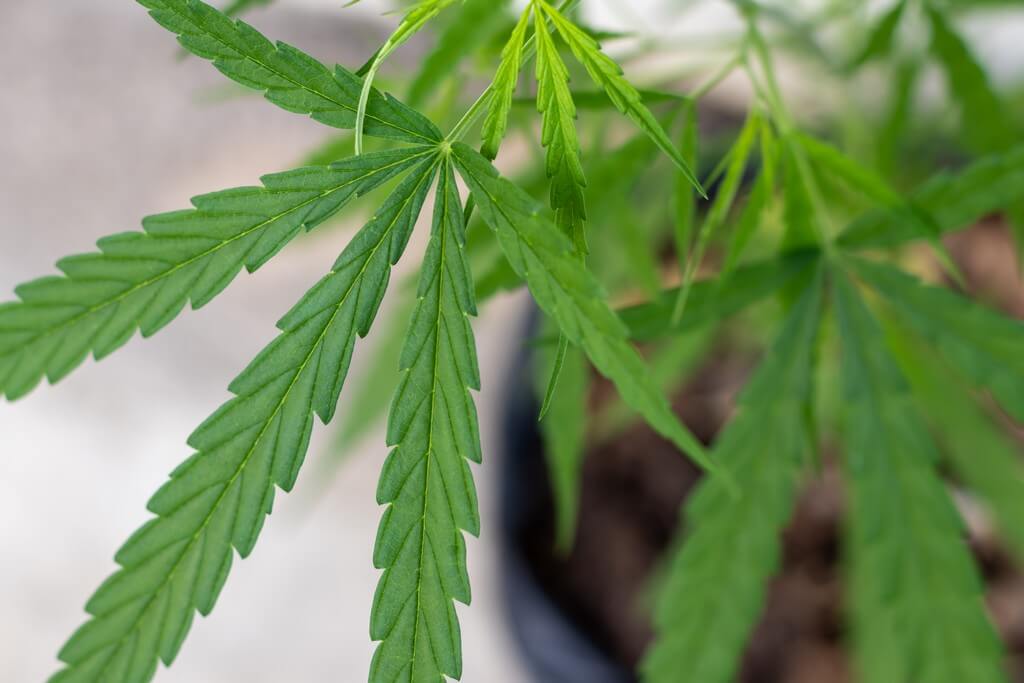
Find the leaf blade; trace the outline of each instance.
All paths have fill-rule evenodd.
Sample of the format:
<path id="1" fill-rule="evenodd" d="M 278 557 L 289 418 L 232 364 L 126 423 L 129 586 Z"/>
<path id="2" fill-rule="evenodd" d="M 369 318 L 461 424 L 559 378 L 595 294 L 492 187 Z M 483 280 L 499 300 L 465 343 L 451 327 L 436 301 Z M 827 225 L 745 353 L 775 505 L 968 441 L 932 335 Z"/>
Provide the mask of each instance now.
<path id="1" fill-rule="evenodd" d="M 144 233 L 122 233 L 99 241 L 99 252 L 70 257 L 58 263 L 64 275 L 23 284 L 16 290 L 21 301 L 0 306 L 0 393 L 13 400 L 28 393 L 45 375 L 54 383 L 72 371 L 91 352 L 99 360 L 127 342 L 138 329 L 147 338 L 167 324 L 190 300 L 193 308 L 200 308 L 222 291 L 243 267 L 253 273 L 302 230 L 312 230 L 356 197 L 373 189 L 417 163 L 430 149 L 409 148 L 402 150 L 377 153 L 319 168 L 310 167 L 263 177 L 261 187 L 237 188 L 193 198 L 194 209 L 151 216 L 143 221 Z"/>
<path id="2" fill-rule="evenodd" d="M 86 607 L 92 618 L 71 637 L 58 656 L 67 665 L 50 679 L 52 683 L 136 683 L 151 680 L 160 659 L 168 666 L 178 653 L 196 611 L 206 616 L 213 608 L 231 566 L 235 550 L 243 558 L 251 552 L 273 501 L 275 488 L 292 489 L 308 445 L 315 414 L 325 423 L 332 418 L 357 334 L 364 335 L 375 314 L 380 290 L 386 285 L 390 268 L 400 255 L 423 201 L 436 164 L 428 158 L 394 191 L 379 213 L 353 239 L 331 270 L 279 323 L 281 334 L 230 384 L 234 396 L 188 437 L 195 452 L 151 499 L 147 508 L 156 515 L 127 541 L 115 557 L 121 568 L 99 588 Z"/>
<path id="3" fill-rule="evenodd" d="M 370 636 L 379 642 L 371 665 L 370 682 L 442 680 L 444 676 L 461 677 L 462 665 L 460 632 L 452 601 L 470 602 L 470 590 L 462 531 L 479 535 L 479 511 L 468 462 L 481 462 L 479 429 L 471 390 L 479 390 L 480 379 L 469 316 L 476 314 L 471 277 L 464 253 L 465 235 L 462 210 L 450 161 L 445 161 L 438 186 L 432 235 L 425 258 L 419 293 L 420 298 L 402 355 L 401 370 L 405 375 L 393 399 L 388 428 L 388 443 L 394 447 L 383 467 L 377 497 L 379 504 L 388 506 L 380 522 L 373 564 L 383 571 L 374 600 Z"/>

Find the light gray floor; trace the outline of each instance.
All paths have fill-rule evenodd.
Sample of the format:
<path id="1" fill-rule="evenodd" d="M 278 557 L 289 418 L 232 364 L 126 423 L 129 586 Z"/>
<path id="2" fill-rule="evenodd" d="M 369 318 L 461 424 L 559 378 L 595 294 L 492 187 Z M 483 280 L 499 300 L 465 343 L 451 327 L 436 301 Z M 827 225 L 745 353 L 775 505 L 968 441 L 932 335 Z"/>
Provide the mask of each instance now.
<path id="1" fill-rule="evenodd" d="M 206 62 L 178 59 L 170 37 L 130 1 L 1 0 L 0 11 L 0 301 L 22 280 L 50 273 L 57 257 L 86 250 L 102 235 L 137 228 L 142 215 L 185 207 L 192 194 L 254 182 L 261 173 L 287 169 L 325 135 L 325 128 L 252 97 L 212 105 L 197 103 L 197 94 L 226 82 Z M 111 556 L 126 536 L 147 518 L 144 502 L 186 455 L 185 436 L 227 397 L 226 384 L 273 335 L 275 321 L 332 262 L 351 232 L 327 227 L 307 240 L 299 240 L 255 276 L 242 275 L 223 296 L 200 312 L 188 312 L 150 341 L 135 340 L 100 365 L 90 361 L 57 388 L 42 387 L 25 400 L 0 408 L 0 682 L 39 682 L 56 669 L 55 651 L 83 619 L 83 602 L 114 567 Z M 371 549 L 380 511 L 373 498 L 384 449 L 375 437 L 351 457 L 318 506 L 310 505 L 316 461 L 325 456 L 327 430 L 320 429 L 294 495 L 281 496 L 253 557 L 236 565 L 212 617 L 197 620 L 176 666 L 158 674 L 157 681 L 192 683 L 293 683 L 364 680 L 373 648 L 368 639 L 368 613 L 378 573 L 371 568 Z M 497 596 L 493 466 L 476 470 L 484 518 L 483 540 L 468 544 L 475 600 L 472 609 L 461 609 L 465 647 L 465 682 L 526 682 L 507 632 Z M 379 32 L 348 27 L 335 2 L 301 10 L 288 3 L 252 19 L 261 29 L 312 51 L 323 60 L 354 64 L 371 51 Z M 498 300 L 478 325 L 485 389 L 479 401 L 487 454 L 493 454 L 502 383 L 523 301 Z"/>

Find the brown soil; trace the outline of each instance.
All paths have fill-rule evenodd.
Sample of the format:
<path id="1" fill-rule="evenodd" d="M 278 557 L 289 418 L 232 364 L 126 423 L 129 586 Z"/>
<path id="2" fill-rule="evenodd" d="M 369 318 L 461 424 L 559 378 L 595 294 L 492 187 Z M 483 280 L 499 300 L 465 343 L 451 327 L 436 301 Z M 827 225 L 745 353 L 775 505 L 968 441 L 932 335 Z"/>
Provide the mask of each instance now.
<path id="1" fill-rule="evenodd" d="M 648 586 L 677 529 L 681 504 L 702 475 L 675 448 L 644 425 L 637 424 L 607 442 L 590 448 L 584 464 L 578 533 L 573 551 L 565 558 L 554 553 L 550 499 L 535 510 L 519 541 L 536 576 L 547 592 L 608 655 L 633 670 L 651 639 Z M 807 485 L 784 537 L 783 569 L 771 584 L 762 617 L 749 642 L 738 680 L 742 683 L 845 683 L 853 681 L 845 648 L 843 589 L 840 578 L 840 525 L 843 509 L 841 482 L 835 465 L 828 464 Z M 970 542 L 986 582 L 989 610 L 1007 645 L 1013 680 L 1024 683 L 1024 576 L 998 542 L 985 519 L 966 501 L 963 507 L 970 531 Z M 957 257 L 971 290 L 1008 311 L 1024 317 L 1024 291 L 1015 275 L 1012 249 L 1001 226 L 986 224 L 950 241 L 950 250 Z M 701 439 L 709 443 L 728 418 L 734 396 L 742 386 L 754 359 L 719 351 L 676 397 L 675 410 Z M 593 401 L 598 404 L 610 389 L 599 382 Z"/>

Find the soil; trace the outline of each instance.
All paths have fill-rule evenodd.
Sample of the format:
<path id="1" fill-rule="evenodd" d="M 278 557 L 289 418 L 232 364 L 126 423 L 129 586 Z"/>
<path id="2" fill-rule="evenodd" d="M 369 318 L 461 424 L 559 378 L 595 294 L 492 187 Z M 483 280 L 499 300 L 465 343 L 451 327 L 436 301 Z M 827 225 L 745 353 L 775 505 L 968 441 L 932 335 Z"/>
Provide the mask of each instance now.
<path id="1" fill-rule="evenodd" d="M 552 503 L 547 492 L 536 499 L 517 540 L 534 574 L 545 591 L 606 654 L 632 671 L 652 638 L 648 588 L 677 529 L 680 507 L 702 474 L 671 445 L 643 424 L 635 424 L 615 437 L 588 450 L 583 469 L 578 531 L 574 549 L 565 557 L 553 551 Z M 771 584 L 763 614 L 750 639 L 737 680 L 741 683 L 852 683 L 840 572 L 840 535 L 844 504 L 838 469 L 827 455 L 821 472 L 807 484 L 783 539 L 783 565 Z M 998 541 L 986 519 L 968 497 L 957 494 L 969 531 L 969 541 L 986 584 L 989 611 L 1007 646 L 1008 665 L 1016 682 L 1024 683 L 1024 575 Z M 950 239 L 947 245 L 960 265 L 971 292 L 1013 314 L 1024 317 L 1024 290 L 1017 275 L 1011 243 L 1002 224 L 991 221 Z M 709 444 L 729 417 L 733 401 L 757 359 L 719 349 L 674 399 L 674 409 L 701 440 Z M 591 402 L 599 404 L 612 389 L 598 381 Z M 549 491 L 537 481 L 537 490 Z M 535 471 L 543 479 L 543 466 Z"/>

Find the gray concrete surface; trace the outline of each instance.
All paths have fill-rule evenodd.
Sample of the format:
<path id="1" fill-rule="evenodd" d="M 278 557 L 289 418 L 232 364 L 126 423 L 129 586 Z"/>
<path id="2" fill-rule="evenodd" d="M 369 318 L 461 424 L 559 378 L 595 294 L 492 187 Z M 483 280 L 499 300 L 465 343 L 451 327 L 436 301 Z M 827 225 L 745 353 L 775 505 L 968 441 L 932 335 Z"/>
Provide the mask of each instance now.
<path id="1" fill-rule="evenodd" d="M 99 236 L 137 228 L 142 215 L 185 207 L 192 194 L 255 182 L 260 174 L 289 168 L 329 132 L 319 124 L 279 110 L 254 96 L 205 105 L 200 95 L 226 82 L 208 64 L 197 59 L 177 60 L 174 42 L 130 0 L 2 0 L 0 8 L 0 299 L 7 300 L 17 282 L 52 272 L 55 259 L 88 249 Z M 0 682 L 39 682 L 56 669 L 55 652 L 83 618 L 83 602 L 113 569 L 112 553 L 146 517 L 144 502 L 187 454 L 186 436 L 227 397 L 227 383 L 274 334 L 274 322 L 332 262 L 355 226 L 326 228 L 294 244 L 255 276 L 242 275 L 224 295 L 200 312 L 187 312 L 152 340 L 135 340 L 101 364 L 90 361 L 57 387 L 42 387 L 26 399 L 0 409 Z M 349 459 L 315 508 L 305 494 L 317 490 L 316 462 L 327 455 L 328 430 L 320 428 L 294 494 L 280 497 L 252 558 L 236 563 L 213 616 L 197 620 L 175 667 L 159 672 L 156 681 L 191 683 L 304 683 L 364 681 L 372 652 L 367 618 L 378 573 L 371 567 L 371 551 L 380 511 L 374 500 L 377 473 L 386 453 L 380 437 L 373 437 Z M 476 470 L 484 519 L 483 540 L 468 543 L 475 603 L 461 612 L 465 644 L 465 682 L 518 683 L 526 681 L 504 623 L 496 587 L 494 469 L 487 465 Z M 367 10 L 342 16 L 338 2 L 282 3 L 274 11 L 257 14 L 252 21 L 267 33 L 304 47 L 327 62 L 360 63 L 382 31 Z M 493 454 L 502 380 L 522 300 L 501 300 L 477 324 L 485 387 L 479 402 L 487 455 Z"/>

